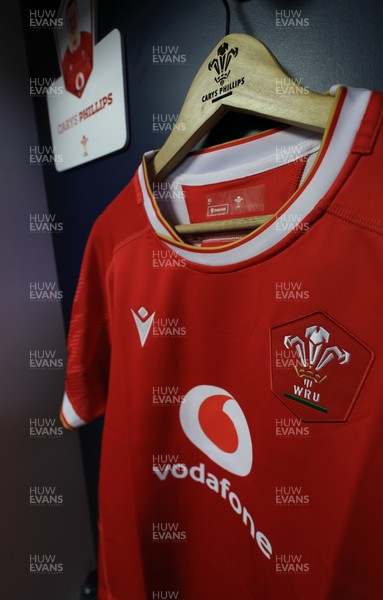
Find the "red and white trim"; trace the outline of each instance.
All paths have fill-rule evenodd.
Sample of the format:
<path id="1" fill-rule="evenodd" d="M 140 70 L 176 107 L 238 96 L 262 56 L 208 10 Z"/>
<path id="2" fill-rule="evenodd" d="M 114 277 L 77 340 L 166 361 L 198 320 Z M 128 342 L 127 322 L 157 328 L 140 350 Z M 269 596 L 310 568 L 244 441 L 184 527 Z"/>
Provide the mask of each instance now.
<path id="1" fill-rule="evenodd" d="M 171 185 L 202 185 L 231 180 L 262 172 L 277 167 L 275 148 L 286 146 L 293 148 L 294 158 L 318 152 L 311 170 L 304 182 L 271 220 L 254 232 L 238 241 L 221 247 L 203 248 L 190 246 L 181 241 L 161 214 L 156 201 L 149 188 L 146 172 L 146 155 L 138 171 L 139 180 L 143 196 L 144 206 L 149 222 L 157 234 L 169 248 L 191 263 L 208 266 L 220 266 L 233 265 L 253 258 L 271 249 L 290 234 L 291 230 L 282 225 L 287 222 L 293 223 L 297 226 L 304 221 L 331 187 L 343 168 L 350 153 L 355 136 L 360 126 L 372 93 L 366 90 L 333 86 L 329 92 L 336 97 L 336 106 L 321 142 L 318 135 L 292 127 L 264 133 L 249 139 L 242 140 L 190 154 L 166 180 Z M 187 210 L 177 197 L 181 219 L 177 222 L 187 222 Z"/>
<path id="2" fill-rule="evenodd" d="M 74 409 L 72 405 L 66 392 L 64 394 L 60 415 L 63 421 L 65 426 L 70 429 L 74 429 L 83 425 L 88 424 L 83 420 L 81 419 Z"/>

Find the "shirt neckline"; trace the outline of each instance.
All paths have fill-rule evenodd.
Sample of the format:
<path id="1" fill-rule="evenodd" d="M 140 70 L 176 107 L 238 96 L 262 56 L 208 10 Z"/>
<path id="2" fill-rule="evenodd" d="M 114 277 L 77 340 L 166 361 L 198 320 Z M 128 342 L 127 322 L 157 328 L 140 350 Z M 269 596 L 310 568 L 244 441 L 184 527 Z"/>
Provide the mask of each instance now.
<path id="1" fill-rule="evenodd" d="M 192 267 L 223 267 L 237 266 L 250 260 L 261 260 L 262 256 L 281 244 L 296 234 L 296 228 L 309 225 L 310 215 L 340 174 L 350 154 L 355 135 L 359 129 L 371 96 L 371 91 L 339 86 L 335 89 L 331 88 L 330 93 L 335 96 L 335 102 L 315 160 L 306 179 L 270 220 L 264 225 L 241 239 L 222 246 L 202 248 L 189 245 L 184 243 L 161 214 L 155 198 L 150 188 L 145 162 L 153 156 L 154 152 L 146 153 L 138 170 L 137 175 L 143 199 L 143 207 L 152 230 L 165 247 L 179 255 Z M 230 173 L 230 179 L 241 176 L 244 167 L 239 166 L 237 171 L 232 166 L 243 152 L 255 152 L 284 131 L 291 131 L 295 129 L 284 126 L 257 135 L 189 154 L 180 166 L 171 175 L 169 179 L 175 181 L 187 181 L 192 184 L 194 179 L 199 186 L 205 182 L 211 182 L 214 165 L 221 165 L 217 172 L 217 177 L 225 177 L 222 164 L 227 165 Z M 313 137 L 311 132 L 304 132 L 308 140 Z M 286 227 L 286 223 L 291 223 L 293 228 Z M 206 167 L 206 163 L 210 163 L 210 169 Z"/>

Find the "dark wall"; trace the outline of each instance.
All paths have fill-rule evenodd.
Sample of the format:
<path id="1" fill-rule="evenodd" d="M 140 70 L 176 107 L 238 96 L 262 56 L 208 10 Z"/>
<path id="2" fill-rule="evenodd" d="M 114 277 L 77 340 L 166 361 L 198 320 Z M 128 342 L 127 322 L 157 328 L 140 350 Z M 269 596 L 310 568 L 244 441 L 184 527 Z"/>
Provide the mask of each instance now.
<path id="1" fill-rule="evenodd" d="M 19 5 L 10 1 L 2 9 L 0 24 L 0 61 L 1 83 L 0 105 L 1 123 L 0 168 L 0 221 L 1 225 L 0 278 L 1 333 L 0 340 L 1 375 L 0 430 L 1 515 L 0 522 L 0 597 L 9 599 L 74 600 L 87 573 L 95 564 L 95 559 L 78 434 L 64 432 L 58 417 L 63 388 L 65 348 L 65 335 L 60 298 L 43 301 L 31 292 L 31 286 L 48 284 L 60 292 L 53 248 L 53 236 L 30 228 L 30 215 L 49 215 L 43 169 L 30 161 L 30 148 L 39 144 L 32 102 L 28 92 L 28 68 Z M 44 352 L 55 353 L 49 368 L 39 368 L 37 360 L 29 355 L 37 351 L 41 357 Z M 50 563 L 59 574 L 48 575 L 46 570 Z M 38 563 L 44 571 L 34 571 Z"/>
<path id="2" fill-rule="evenodd" d="M 50 209 L 64 225 L 64 233 L 54 239 L 60 286 L 65 292 L 63 306 L 65 324 L 68 325 L 70 310 L 85 242 L 94 220 L 131 178 L 144 151 L 162 146 L 167 135 L 153 132 L 153 114 L 178 114 L 193 77 L 206 56 L 225 33 L 225 10 L 221 0 L 143 0 L 139 2 L 115 0 L 98 0 L 98 35 L 100 39 L 115 27 L 122 32 L 125 44 L 130 134 L 130 142 L 123 151 L 64 173 L 56 173 L 53 168 L 44 168 L 44 180 Z M 231 7 L 231 32 L 241 32 L 256 36 L 268 46 L 288 73 L 303 85 L 322 92 L 337 83 L 383 91 L 383 52 L 382 48 L 383 4 L 380 0 L 229 0 Z M 38 1 L 21 0 L 31 77 L 53 77 L 59 74 L 51 31 L 32 31 L 28 24 L 28 11 L 39 7 Z M 93 523 L 96 518 L 96 488 L 101 422 L 84 428 L 81 435 Z M 173 66 L 153 64 L 153 46 L 179 46 L 179 53 L 185 55 L 185 63 Z M 45 101 L 36 99 L 34 106 L 40 145 L 51 144 Z M 276 26 L 276 11 L 301 11 L 301 17 L 308 20 L 308 26 Z M 231 116 L 216 130 L 215 141 L 221 136 L 232 137 L 236 135 L 234 128 L 248 126 L 238 117 Z M 56 8 L 58 3 L 47 0 L 39 5 Z"/>

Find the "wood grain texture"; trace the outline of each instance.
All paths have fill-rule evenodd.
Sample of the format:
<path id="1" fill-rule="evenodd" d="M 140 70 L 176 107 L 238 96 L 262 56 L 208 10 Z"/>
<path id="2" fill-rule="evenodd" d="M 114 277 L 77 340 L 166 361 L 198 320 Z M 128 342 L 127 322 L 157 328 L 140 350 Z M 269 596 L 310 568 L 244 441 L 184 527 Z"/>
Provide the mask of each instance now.
<path id="1" fill-rule="evenodd" d="M 267 47 L 254 37 L 244 34 L 231 34 L 226 36 L 215 46 L 202 65 L 192 83 L 181 110 L 176 124 L 165 143 L 152 160 L 149 171 L 152 181 L 159 181 L 169 174 L 193 148 L 198 141 L 229 111 L 238 111 L 305 128 L 316 131 L 324 131 L 332 110 L 334 98 L 330 96 L 319 94 L 301 86 L 290 78 Z M 228 50 L 237 49 L 228 66 L 229 76 L 221 84 L 214 79 L 217 72 L 210 64 L 220 60 L 219 49 L 226 43 Z M 230 90 L 231 94 L 220 93 L 221 88 L 235 84 L 239 84 Z"/>

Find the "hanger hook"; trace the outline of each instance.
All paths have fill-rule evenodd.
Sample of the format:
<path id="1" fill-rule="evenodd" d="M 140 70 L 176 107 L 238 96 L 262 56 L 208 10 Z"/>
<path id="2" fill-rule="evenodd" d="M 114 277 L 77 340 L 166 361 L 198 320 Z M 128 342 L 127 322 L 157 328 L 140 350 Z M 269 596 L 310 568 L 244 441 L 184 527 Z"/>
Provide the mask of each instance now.
<path id="1" fill-rule="evenodd" d="M 227 0 L 222 0 L 226 11 L 226 34 L 224 35 L 229 35 L 230 31 L 230 18 L 231 14 L 230 11 L 230 6 Z"/>

